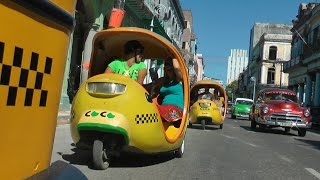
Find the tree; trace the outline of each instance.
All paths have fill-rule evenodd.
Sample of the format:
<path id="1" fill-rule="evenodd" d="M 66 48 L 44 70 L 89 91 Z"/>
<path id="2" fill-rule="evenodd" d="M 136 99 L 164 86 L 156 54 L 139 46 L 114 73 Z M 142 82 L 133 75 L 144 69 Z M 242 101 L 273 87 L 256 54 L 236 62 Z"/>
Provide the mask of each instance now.
<path id="1" fill-rule="evenodd" d="M 237 91 L 238 93 L 238 81 L 236 80 L 230 83 L 230 84 L 226 86 L 226 92 L 228 97 L 228 101 L 231 101 L 237 98 L 238 94 Z"/>

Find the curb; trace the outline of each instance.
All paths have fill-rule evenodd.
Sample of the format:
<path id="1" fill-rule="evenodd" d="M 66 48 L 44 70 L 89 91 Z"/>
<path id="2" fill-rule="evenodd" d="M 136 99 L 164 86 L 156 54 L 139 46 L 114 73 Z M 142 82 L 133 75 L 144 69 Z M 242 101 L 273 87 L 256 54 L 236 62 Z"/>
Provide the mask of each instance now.
<path id="1" fill-rule="evenodd" d="M 57 121 L 57 125 L 65 124 L 69 124 L 70 123 L 69 119 L 70 121 L 70 111 L 60 111 L 58 112 Z"/>

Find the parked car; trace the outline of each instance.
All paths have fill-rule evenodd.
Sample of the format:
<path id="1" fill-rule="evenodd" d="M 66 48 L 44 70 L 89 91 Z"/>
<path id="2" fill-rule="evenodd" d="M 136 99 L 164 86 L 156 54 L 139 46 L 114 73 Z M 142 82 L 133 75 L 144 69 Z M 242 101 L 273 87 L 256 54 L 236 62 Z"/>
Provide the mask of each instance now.
<path id="1" fill-rule="evenodd" d="M 232 102 L 228 102 L 227 105 L 227 114 L 231 113 L 231 111 L 233 107 L 234 103 Z"/>
<path id="2" fill-rule="evenodd" d="M 253 101 L 252 99 L 244 98 L 238 98 L 235 100 L 235 104 L 233 106 L 231 113 L 231 118 L 235 119 L 235 118 L 239 117 L 240 118 L 249 118 L 249 115 L 251 107 L 253 103 Z"/>
<path id="3" fill-rule="evenodd" d="M 260 91 L 257 96 L 255 103 L 252 107 L 249 118 L 251 121 L 251 129 L 255 129 L 258 124 L 261 130 L 266 128 L 281 127 L 285 129 L 285 133 L 289 133 L 290 129 L 294 129 L 298 130 L 298 135 L 302 137 L 306 135 L 306 129 L 311 127 L 312 123 L 311 122 L 310 108 L 303 107 L 299 104 L 297 96 L 295 92 L 287 89 L 269 88 Z"/>

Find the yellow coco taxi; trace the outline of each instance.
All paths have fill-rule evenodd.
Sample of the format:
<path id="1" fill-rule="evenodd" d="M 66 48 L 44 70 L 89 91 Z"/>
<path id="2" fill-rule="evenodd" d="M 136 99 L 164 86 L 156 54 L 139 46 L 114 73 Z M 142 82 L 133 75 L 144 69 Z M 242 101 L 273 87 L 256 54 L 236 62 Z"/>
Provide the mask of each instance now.
<path id="1" fill-rule="evenodd" d="M 192 124 L 201 124 L 201 128 L 204 129 L 206 125 L 219 125 L 220 129 L 222 129 L 226 113 L 226 106 L 227 108 L 226 99 L 227 99 L 225 89 L 219 84 L 213 81 L 209 80 L 201 80 L 196 83 L 192 88 L 190 94 L 190 113 L 189 126 L 192 127 Z"/>
<path id="2" fill-rule="evenodd" d="M 149 153 L 174 152 L 177 157 L 182 157 L 184 150 L 184 140 L 188 116 L 189 102 L 189 91 L 187 71 L 183 58 L 180 53 L 172 43 L 157 34 L 145 29 L 135 28 L 121 27 L 102 31 L 97 33 L 94 38 L 92 54 L 89 67 L 88 80 L 79 88 L 72 105 L 71 132 L 73 140 L 78 148 L 87 147 L 92 147 L 93 161 L 95 168 L 100 169 L 104 169 L 108 168 L 111 158 L 113 159 L 123 151 Z M 162 120 L 161 116 L 157 108 L 157 104 L 155 99 L 149 98 L 149 92 L 141 85 L 132 79 L 123 75 L 116 74 L 104 73 L 105 69 L 112 60 L 106 61 L 110 57 L 124 57 L 123 50 L 124 44 L 131 40 L 138 40 L 144 47 L 144 51 L 143 55 L 145 59 L 151 59 L 164 60 L 168 57 L 172 57 L 178 60 L 183 78 L 184 104 L 183 114 L 180 120 L 175 124 Z"/>
<path id="3" fill-rule="evenodd" d="M 12 1 L 4 0 L 0 0 L 0 93 L 0 110 L 1 118 L 0 141 L 0 179 L 25 179 L 31 176 L 38 174 L 49 167 L 51 158 L 56 125 L 59 102 L 69 43 L 69 38 L 74 26 L 74 18 L 73 16 L 76 4 L 76 0 L 61 1 L 61 0 L 42 1 L 32 0 L 16 0 Z"/>

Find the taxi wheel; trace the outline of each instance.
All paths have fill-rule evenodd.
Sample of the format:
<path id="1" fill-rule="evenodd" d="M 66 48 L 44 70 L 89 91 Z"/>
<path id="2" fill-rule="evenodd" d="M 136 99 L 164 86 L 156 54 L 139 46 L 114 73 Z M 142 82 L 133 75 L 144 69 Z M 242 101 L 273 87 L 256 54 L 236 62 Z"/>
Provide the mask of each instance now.
<path id="1" fill-rule="evenodd" d="M 285 132 L 283 133 L 288 134 L 290 131 L 290 127 L 285 127 Z"/>
<path id="2" fill-rule="evenodd" d="M 298 129 L 298 134 L 300 137 L 304 137 L 306 134 L 306 129 L 302 128 Z"/>
<path id="3" fill-rule="evenodd" d="M 205 129 L 205 120 L 203 118 L 201 121 L 201 127 L 204 131 Z"/>
<path id="4" fill-rule="evenodd" d="M 257 124 L 254 119 L 251 119 L 251 128 L 252 130 L 256 129 Z"/>
<path id="5" fill-rule="evenodd" d="M 176 158 L 182 158 L 184 153 L 185 144 L 184 139 L 180 147 L 179 146 L 179 150 L 178 148 L 174 153 Z"/>
<path id="6" fill-rule="evenodd" d="M 223 129 L 223 124 L 221 124 L 220 127 L 220 129 Z"/>
<path id="7" fill-rule="evenodd" d="M 104 143 L 100 140 L 95 140 L 93 146 L 93 164 L 96 169 L 101 170 L 107 169 L 109 167 L 109 163 L 110 159 L 107 155 L 106 149 L 104 149 L 103 144 Z"/>

